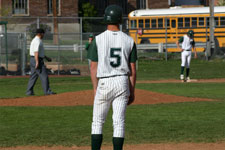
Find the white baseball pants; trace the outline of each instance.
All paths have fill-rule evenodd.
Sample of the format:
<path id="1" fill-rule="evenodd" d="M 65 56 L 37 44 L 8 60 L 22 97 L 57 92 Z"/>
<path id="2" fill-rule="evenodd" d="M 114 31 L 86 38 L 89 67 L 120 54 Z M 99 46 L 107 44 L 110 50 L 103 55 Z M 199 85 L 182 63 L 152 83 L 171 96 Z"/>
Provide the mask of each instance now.
<path id="1" fill-rule="evenodd" d="M 99 79 L 96 95 L 94 101 L 93 115 L 92 130 L 92 134 L 102 134 L 103 125 L 104 123 L 110 107 L 112 103 L 113 114 L 112 116 L 113 122 L 113 137 L 124 137 L 125 131 L 125 114 L 129 96 L 130 95 L 129 84 L 128 76 L 115 76 L 117 77 L 112 77 Z"/>
<path id="2" fill-rule="evenodd" d="M 191 57 L 192 52 L 190 51 L 185 51 L 185 50 L 181 53 L 181 57 L 182 61 L 181 66 L 184 67 L 189 68 L 190 67 Z"/>

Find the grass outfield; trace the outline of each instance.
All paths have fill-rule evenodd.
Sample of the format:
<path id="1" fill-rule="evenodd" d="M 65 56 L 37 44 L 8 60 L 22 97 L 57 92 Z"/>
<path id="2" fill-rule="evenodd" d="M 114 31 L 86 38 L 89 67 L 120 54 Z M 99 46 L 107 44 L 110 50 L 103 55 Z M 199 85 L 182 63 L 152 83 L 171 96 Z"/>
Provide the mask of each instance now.
<path id="1" fill-rule="evenodd" d="M 148 90 L 161 93 L 173 95 L 189 97 L 196 97 L 214 99 L 221 100 L 225 100 L 225 95 L 224 91 L 225 87 L 225 83 L 156 83 L 153 83 L 149 84 L 137 84 L 137 86 L 136 87 L 140 89 Z"/>
<path id="2" fill-rule="evenodd" d="M 149 143 L 187 142 L 213 142 L 224 141 L 225 137 L 225 130 L 224 126 L 225 122 L 225 102 L 197 102 L 193 103 L 187 102 L 189 103 L 164 104 L 131 106 L 127 108 L 126 125 L 126 143 L 132 144 Z M 92 110 L 92 106 L 77 106 L 75 107 L 1 107 L 0 112 L 0 147 L 6 147 L 22 145 L 35 145 L 40 146 L 44 145 L 48 146 L 59 145 L 69 146 L 76 145 L 80 146 L 83 145 L 90 145 L 90 133 Z M 104 144 L 111 144 L 112 128 L 111 112 L 110 111 L 104 129 Z"/>
<path id="3" fill-rule="evenodd" d="M 138 68 L 138 72 L 137 76 L 138 80 L 150 80 L 171 79 L 179 79 L 180 72 L 181 66 L 180 68 L 181 61 L 179 60 L 170 60 L 166 61 L 158 60 L 154 61 L 150 60 L 139 60 Z M 196 79 L 200 79 L 219 78 L 225 78 L 225 62 L 224 60 L 220 60 L 208 61 L 196 59 L 192 59 L 191 63 L 190 72 L 190 77 Z"/>
<path id="4" fill-rule="evenodd" d="M 137 88 L 164 93 L 192 97 L 198 97 L 216 99 L 220 101 L 208 102 L 191 102 L 167 104 L 147 105 L 141 105 L 129 106 L 127 110 L 126 123 L 126 144 L 155 143 L 182 142 L 212 142 L 225 141 L 225 130 L 224 126 L 225 122 L 225 101 L 224 91 L 225 83 L 153 83 L 151 84 L 137 84 Z M 0 147 L 8 147 L 22 145 L 35 145 L 39 146 L 43 145 L 47 146 L 60 145 L 68 146 L 77 145 L 90 145 L 90 138 L 92 111 L 92 106 L 75 106 L 71 107 L 0 107 Z M 148 80 L 171 79 L 179 77 L 180 61 L 176 60 L 172 60 L 167 62 L 163 61 L 151 61 L 143 62 L 139 61 L 138 76 L 138 80 Z M 221 60 L 211 62 L 207 62 L 199 60 L 192 60 L 192 70 L 191 74 L 193 78 L 225 78 L 225 62 Z M 58 93 L 83 90 L 92 89 L 90 77 L 52 78 L 50 80 L 51 89 Z M 0 98 L 7 98 L 24 97 L 27 84 L 29 78 L 11 78 L 9 79 L 0 79 Z M 112 126 L 111 111 L 104 127 L 104 144 L 111 144 Z M 38 81 L 35 90 L 36 95 L 43 95 L 40 81 Z"/>
<path id="5" fill-rule="evenodd" d="M 143 105 L 129 106 L 127 110 L 126 133 L 126 144 L 153 143 L 184 142 L 212 142 L 225 141 L 225 130 L 224 126 L 225 122 L 225 107 L 224 90 L 211 90 L 214 89 L 218 89 L 225 86 L 225 83 L 214 84 L 212 83 L 190 83 L 186 84 L 180 83 L 172 83 L 164 84 L 160 83 L 154 84 L 137 84 L 137 88 L 171 94 L 173 94 L 174 90 L 177 95 L 181 95 L 193 97 L 200 97 L 215 98 L 215 94 L 220 101 L 210 102 L 191 102 L 171 104 Z M 90 132 L 92 112 L 92 106 L 75 106 L 73 107 L 0 107 L 0 147 L 6 147 L 22 145 L 35 145 L 40 146 L 45 145 L 49 146 L 58 145 L 70 146 L 75 145 L 90 145 Z M 110 111 L 104 129 L 104 144 L 111 144 L 112 128 L 111 112 Z M 79 84 L 84 86 L 79 88 L 85 88 L 86 84 Z M 77 84 L 80 82 L 74 80 Z M 217 91 L 216 95 L 213 91 Z M 72 83 L 68 82 L 69 86 Z"/>

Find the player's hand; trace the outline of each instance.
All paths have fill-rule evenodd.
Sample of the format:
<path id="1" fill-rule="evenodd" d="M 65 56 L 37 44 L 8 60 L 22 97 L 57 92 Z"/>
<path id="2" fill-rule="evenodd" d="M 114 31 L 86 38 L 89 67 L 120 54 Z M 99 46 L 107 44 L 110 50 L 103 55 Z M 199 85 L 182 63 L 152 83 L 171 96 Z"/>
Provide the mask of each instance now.
<path id="1" fill-rule="evenodd" d="M 181 47 L 180 50 L 180 52 L 183 52 L 184 51 Z"/>
<path id="2" fill-rule="evenodd" d="M 95 98 L 96 94 L 97 89 L 94 89 L 94 96 Z"/>
<path id="3" fill-rule="evenodd" d="M 132 94 L 129 96 L 128 104 L 126 105 L 129 105 L 133 103 L 135 98 L 135 97 L 134 93 L 130 93 Z"/>
<path id="4" fill-rule="evenodd" d="M 38 69 L 39 67 L 39 62 L 36 62 L 35 69 Z"/>

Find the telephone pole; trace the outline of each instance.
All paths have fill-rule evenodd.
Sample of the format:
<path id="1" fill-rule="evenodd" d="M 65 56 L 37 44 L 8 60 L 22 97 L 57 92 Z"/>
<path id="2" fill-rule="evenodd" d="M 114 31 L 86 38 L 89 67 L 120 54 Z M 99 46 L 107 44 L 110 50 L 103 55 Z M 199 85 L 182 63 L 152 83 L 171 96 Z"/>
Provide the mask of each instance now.
<path id="1" fill-rule="evenodd" d="M 146 9 L 148 9 L 148 0 L 146 0 Z"/>
<path id="2" fill-rule="evenodd" d="M 215 42 L 214 37 L 215 22 L 214 19 L 214 1 L 216 0 L 210 0 L 210 4 L 209 2 L 210 8 L 210 21 L 209 19 L 210 23 L 210 35 L 209 39 L 210 43 L 210 49 L 211 51 L 214 47 Z"/>
<path id="3" fill-rule="evenodd" d="M 58 32 L 58 27 L 57 12 L 57 4 L 56 0 L 54 0 L 52 1 L 53 11 L 53 19 L 54 21 L 53 22 L 54 26 L 53 24 L 54 28 L 53 39 L 54 44 L 58 44 L 58 35 L 59 37 Z"/>

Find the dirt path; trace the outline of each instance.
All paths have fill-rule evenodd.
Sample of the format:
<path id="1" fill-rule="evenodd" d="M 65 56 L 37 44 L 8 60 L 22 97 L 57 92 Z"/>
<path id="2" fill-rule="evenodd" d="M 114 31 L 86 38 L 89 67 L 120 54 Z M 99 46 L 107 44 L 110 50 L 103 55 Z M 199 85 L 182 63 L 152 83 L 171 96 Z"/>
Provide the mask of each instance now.
<path id="1" fill-rule="evenodd" d="M 124 145 L 124 150 L 225 150 L 225 143 L 177 143 L 171 143 L 167 144 L 148 144 L 130 145 Z M 68 147 L 59 146 L 53 147 L 43 147 L 25 146 L 27 147 L 22 147 L 4 148 L 0 148 L 0 150 L 90 150 L 91 148 L 87 146 L 83 147 L 76 147 L 78 146 Z M 104 146 L 103 145 L 102 150 L 111 150 L 113 149 L 112 146 Z"/>

